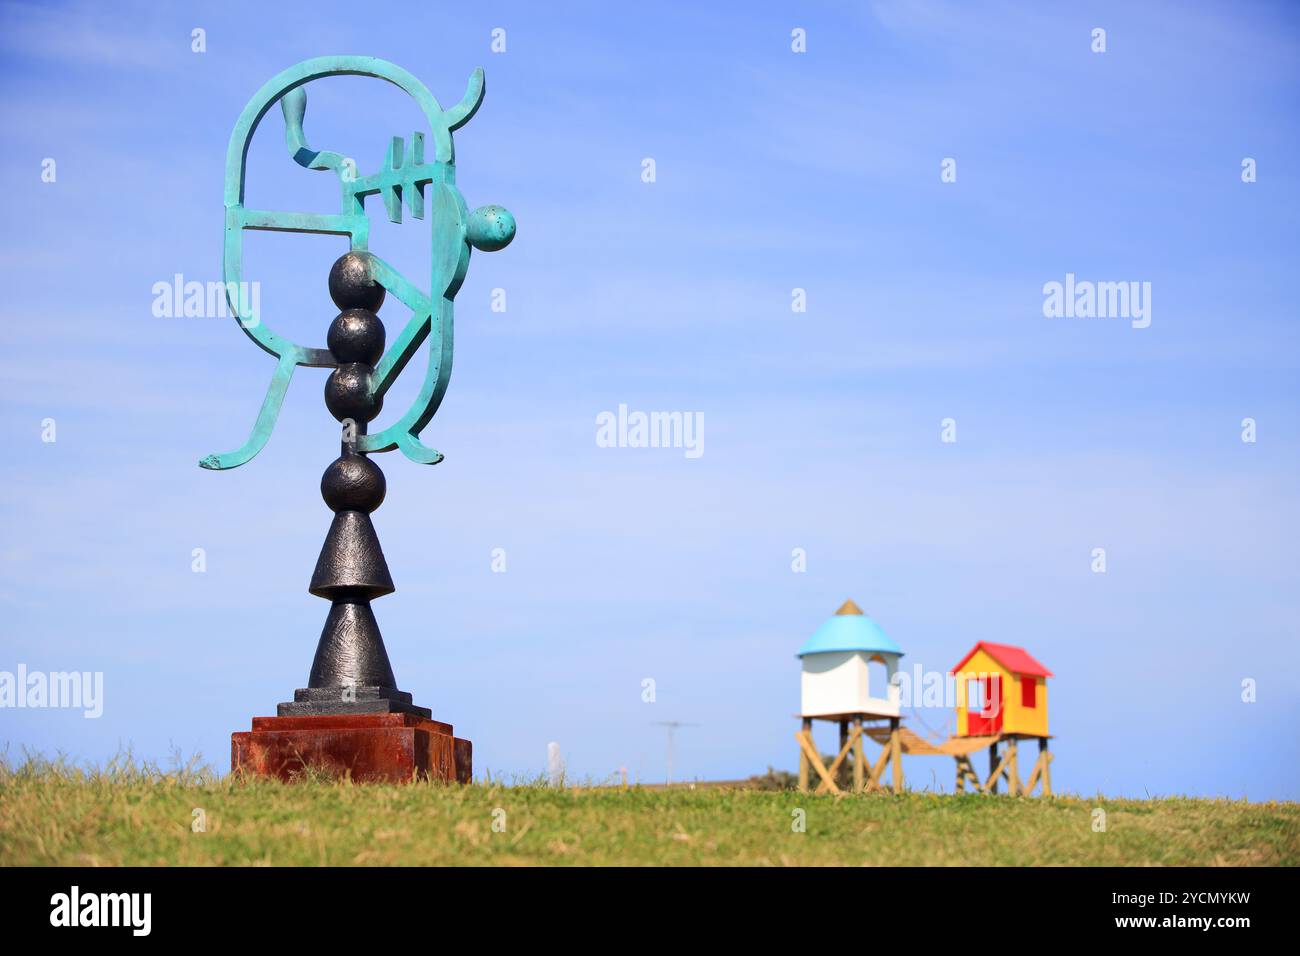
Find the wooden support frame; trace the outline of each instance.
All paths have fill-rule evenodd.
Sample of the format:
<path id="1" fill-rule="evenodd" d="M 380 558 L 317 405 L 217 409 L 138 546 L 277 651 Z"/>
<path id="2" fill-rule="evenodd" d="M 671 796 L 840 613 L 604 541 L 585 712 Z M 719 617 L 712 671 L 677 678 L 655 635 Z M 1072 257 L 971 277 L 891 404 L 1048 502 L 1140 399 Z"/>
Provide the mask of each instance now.
<path id="1" fill-rule="evenodd" d="M 990 764 L 994 766 L 981 788 L 985 792 L 993 794 L 998 793 L 998 783 L 1007 768 L 1010 757 L 1010 751 L 1004 752 L 1000 760 L 993 764 L 997 751 L 995 744 L 990 750 Z"/>
<path id="2" fill-rule="evenodd" d="M 820 780 L 814 793 L 830 792 L 836 794 L 842 793 L 834 779 L 834 775 L 842 759 L 847 753 L 847 749 L 841 750 L 828 770 L 823 762 L 812 739 L 811 729 L 799 732 L 795 735 L 801 751 L 801 792 L 808 792 L 803 769 L 805 763 L 816 772 Z"/>
<path id="3" fill-rule="evenodd" d="M 1050 763 L 1053 757 L 1048 748 L 1047 738 L 1039 738 L 1039 755 L 1025 786 L 1025 795 L 1031 795 L 1037 784 L 1041 783 L 1042 788 L 1041 796 L 1052 796 L 1050 776 Z"/>
<path id="4" fill-rule="evenodd" d="M 997 794 L 999 781 L 1005 779 L 1009 796 L 1031 796 L 1041 783 L 1041 796 L 1051 796 L 1050 767 L 1052 756 L 1049 750 L 1047 738 L 1027 738 L 1038 740 L 1039 753 L 1027 781 L 1022 782 L 1019 775 L 1018 756 L 1018 737 L 1008 736 L 989 745 L 989 774 L 982 782 L 974 768 L 970 754 L 955 755 L 956 767 L 955 792 L 965 792 L 966 783 L 970 782 L 977 793 Z M 1005 751 L 998 757 L 1000 743 L 1006 743 Z"/>
<path id="5" fill-rule="evenodd" d="M 855 715 L 851 718 L 835 718 L 840 730 L 840 750 L 828 767 L 823 760 L 812 738 L 812 718 L 803 717 L 801 730 L 795 736 L 800 749 L 799 792 L 808 792 L 814 771 L 818 779 L 812 793 L 842 795 L 845 791 L 839 783 L 839 773 L 846 760 L 852 765 L 851 793 L 882 792 L 902 793 L 904 788 L 901 738 L 898 718 L 890 718 L 890 735 L 874 765 L 869 765 L 866 758 L 864 740 L 867 735 L 863 723 L 863 715 Z M 888 786 L 883 782 L 886 767 L 892 768 L 891 782 Z"/>

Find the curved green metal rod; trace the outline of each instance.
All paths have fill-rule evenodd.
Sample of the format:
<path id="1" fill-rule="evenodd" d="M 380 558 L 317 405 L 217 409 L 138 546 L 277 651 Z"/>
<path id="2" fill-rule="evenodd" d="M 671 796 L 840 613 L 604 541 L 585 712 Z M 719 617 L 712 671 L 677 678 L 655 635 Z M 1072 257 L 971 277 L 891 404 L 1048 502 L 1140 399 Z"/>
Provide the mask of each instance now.
<path id="1" fill-rule="evenodd" d="M 432 289 L 438 290 L 436 302 L 429 299 L 394 270 L 372 255 L 374 277 L 414 312 L 413 318 L 376 368 L 372 380 L 376 392 L 384 393 L 426 337 L 430 337 L 427 371 L 421 391 L 406 413 L 394 424 L 376 433 L 358 437 L 358 451 L 379 452 L 397 449 L 416 463 L 435 464 L 443 458 L 442 454 L 419 441 L 419 433 L 432 418 L 443 400 L 451 373 L 454 336 L 453 300 L 467 272 L 471 247 L 466 240 L 467 216 L 464 201 L 453 187 L 442 183 L 431 197 L 434 259 Z"/>
<path id="2" fill-rule="evenodd" d="M 209 455 L 201 460 L 200 467 L 211 470 L 221 470 L 235 467 L 248 461 L 264 447 L 277 420 L 279 411 L 291 380 L 296 363 L 295 355 L 285 354 L 280 359 L 250 437 L 245 445 L 233 452 Z"/>
<path id="3" fill-rule="evenodd" d="M 248 338 L 279 360 L 248 442 L 235 451 L 205 456 L 200 467 L 217 470 L 238 467 L 256 455 L 270 438 L 296 365 L 333 368 L 337 365 L 327 349 L 305 347 L 276 333 L 236 296 L 242 277 L 243 231 L 247 229 L 347 235 L 353 251 L 367 252 L 369 225 L 364 206 L 366 196 L 381 194 L 391 220 L 400 222 L 403 201 L 417 218 L 424 217 L 424 187 L 431 186 L 433 249 L 430 289 L 436 291 L 436 302 L 381 259 L 371 256 L 376 280 L 413 311 L 411 318 L 372 376 L 372 390 L 383 395 L 426 338 L 432 337 L 426 379 L 414 404 L 395 424 L 374 435 L 359 436 L 358 451 L 387 451 L 396 448 L 418 463 L 437 463 L 443 455 L 420 442 L 418 434 L 438 409 L 450 377 L 453 321 L 452 300 L 467 270 L 471 244 L 478 242 L 485 248 L 501 248 L 513 238 L 514 220 L 505 213 L 508 230 L 487 246 L 470 228 L 465 203 L 455 185 L 454 146 L 451 133 L 472 119 L 485 95 L 483 69 L 474 70 L 461 101 L 445 112 L 421 81 L 393 63 L 371 57 L 319 57 L 291 66 L 264 85 L 247 104 L 232 132 L 228 148 L 225 189 L 226 210 L 223 273 L 231 309 Z M 434 136 L 435 162 L 423 162 L 423 133 L 416 133 L 404 155 L 402 140 L 394 137 L 387 168 L 365 178 L 348 178 L 346 158 L 336 152 L 311 150 L 303 131 L 306 102 L 305 83 L 336 74 L 380 78 L 401 88 L 419 104 Z M 286 122 L 286 144 L 293 160 L 308 169 L 335 171 L 341 182 L 341 209 L 337 215 L 246 209 L 244 203 L 248 149 L 259 122 L 278 99 Z"/>
<path id="4" fill-rule="evenodd" d="M 347 161 L 343 155 L 332 151 L 314 151 L 306 144 L 303 127 L 307 103 L 306 92 L 302 87 L 297 87 L 286 93 L 280 100 L 286 126 L 286 144 L 294 161 L 308 169 L 319 170 L 333 170 L 342 177 Z"/>

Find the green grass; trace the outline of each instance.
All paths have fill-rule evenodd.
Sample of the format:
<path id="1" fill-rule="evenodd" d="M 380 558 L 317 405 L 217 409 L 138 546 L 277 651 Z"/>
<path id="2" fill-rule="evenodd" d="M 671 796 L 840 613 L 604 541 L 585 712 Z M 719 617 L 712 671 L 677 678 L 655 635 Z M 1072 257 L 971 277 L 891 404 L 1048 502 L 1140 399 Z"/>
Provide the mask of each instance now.
<path id="1" fill-rule="evenodd" d="M 30 760 L 18 768 L 0 763 L 0 863 L 7 865 L 573 865 L 587 864 L 722 865 L 1296 865 L 1300 860 L 1300 804 L 1188 799 L 1124 800 L 1069 797 L 1046 799 L 912 793 L 905 796 L 832 797 L 738 789 L 550 788 L 538 785 L 364 785 L 312 779 L 289 785 L 264 780 L 240 781 L 189 768 L 164 771 L 119 761 L 100 771 Z M 1092 811 L 1106 809 L 1106 832 L 1093 832 Z M 191 831 L 194 809 L 206 813 L 206 832 Z M 793 832 L 794 810 L 806 813 L 806 833 Z M 498 809 L 504 812 L 505 832 L 493 831 Z"/>

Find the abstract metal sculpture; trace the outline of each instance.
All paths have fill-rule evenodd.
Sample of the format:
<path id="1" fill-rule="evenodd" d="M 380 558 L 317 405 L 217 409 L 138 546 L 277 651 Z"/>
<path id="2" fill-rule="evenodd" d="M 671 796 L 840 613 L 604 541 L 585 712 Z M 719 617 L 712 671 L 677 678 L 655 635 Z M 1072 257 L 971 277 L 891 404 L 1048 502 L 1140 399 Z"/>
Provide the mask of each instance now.
<path id="1" fill-rule="evenodd" d="M 484 96 L 484 71 L 475 69 L 461 102 L 444 111 L 423 83 L 396 65 L 372 57 L 312 58 L 286 70 L 264 85 L 246 106 L 233 131 L 227 152 L 223 278 L 230 307 L 244 332 L 278 362 L 249 440 L 236 451 L 203 457 L 201 467 L 218 471 L 240 466 L 256 455 L 269 439 L 296 366 L 332 368 L 324 389 L 327 408 L 342 424 L 342 451 L 321 477 L 321 494 L 335 515 L 310 584 L 309 592 L 332 601 L 307 684 L 277 710 L 280 718 L 407 714 L 412 728 L 432 715 L 398 687 L 369 601 L 395 590 L 370 518 L 385 496 L 385 478 L 368 454 L 398 449 L 415 463 L 436 464 L 444 456 L 421 441 L 420 433 L 433 417 L 446 390 L 452 366 L 453 301 L 467 271 L 471 248 L 495 252 L 513 240 L 516 222 L 505 208 L 488 205 L 469 212 L 456 184 L 452 133 L 472 119 Z M 246 302 L 242 252 L 245 229 L 348 236 L 351 250 L 335 262 L 328 277 L 330 295 L 340 312 L 329 327 L 325 349 L 304 347 L 276 333 Z M 381 78 L 407 92 L 421 108 L 432 132 L 433 161 L 425 162 L 425 134 L 416 131 L 409 144 L 393 136 L 383 170 L 358 178 L 350 160 L 336 152 L 311 149 L 305 139 L 306 84 L 320 77 L 352 75 Z M 299 166 L 337 174 L 341 195 L 339 214 L 248 209 L 244 204 L 248 147 L 260 121 L 278 100 L 283 110 L 287 150 Z M 427 293 L 368 249 L 369 223 L 364 200 L 379 195 L 391 222 L 401 223 L 404 205 L 415 219 L 430 219 L 432 235 L 431 274 Z M 368 425 L 381 412 L 384 394 L 427 338 L 430 356 L 424 382 L 414 403 L 393 424 L 371 435 Z M 385 330 L 376 313 L 390 293 L 412 313 L 394 344 L 385 349 Z M 236 739 L 232 760 L 247 767 Z"/>

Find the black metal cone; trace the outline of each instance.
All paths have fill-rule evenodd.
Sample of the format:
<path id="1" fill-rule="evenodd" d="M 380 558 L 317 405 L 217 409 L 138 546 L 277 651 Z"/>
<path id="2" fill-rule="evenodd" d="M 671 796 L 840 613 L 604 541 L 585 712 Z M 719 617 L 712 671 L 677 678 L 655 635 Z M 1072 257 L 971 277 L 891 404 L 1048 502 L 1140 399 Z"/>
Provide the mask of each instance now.
<path id="1" fill-rule="evenodd" d="M 308 683 L 308 688 L 328 688 L 363 687 L 396 688 L 396 680 L 374 615 L 366 599 L 336 600 L 332 605 L 319 642 Z"/>
<path id="2" fill-rule="evenodd" d="M 335 515 L 312 577 L 309 591 L 314 595 L 330 599 L 345 596 L 361 599 L 371 599 L 392 593 L 395 589 L 379 542 L 369 515 L 358 511 L 341 511 Z"/>

